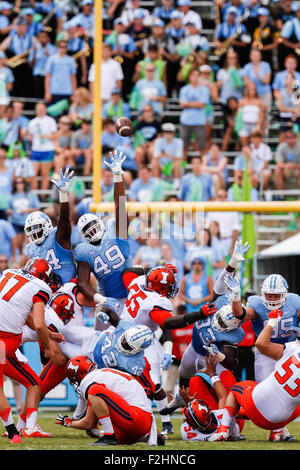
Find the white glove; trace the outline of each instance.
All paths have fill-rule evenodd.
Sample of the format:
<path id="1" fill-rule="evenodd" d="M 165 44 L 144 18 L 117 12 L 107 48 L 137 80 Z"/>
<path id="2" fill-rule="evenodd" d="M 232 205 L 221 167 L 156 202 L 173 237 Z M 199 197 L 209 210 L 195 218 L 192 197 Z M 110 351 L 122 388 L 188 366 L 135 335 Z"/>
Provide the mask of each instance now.
<path id="1" fill-rule="evenodd" d="M 161 363 L 161 367 L 164 371 L 169 369 L 171 366 L 173 361 L 173 357 L 172 355 L 168 353 L 164 353 Z"/>
<path id="2" fill-rule="evenodd" d="M 64 175 L 62 169 L 60 169 L 60 177 L 58 180 L 54 179 L 51 179 L 51 182 L 58 188 L 59 192 L 59 198 L 60 202 L 68 202 L 68 193 L 67 195 L 71 182 L 71 180 L 74 174 L 74 170 L 73 169 L 70 173 L 70 168 L 66 168 Z"/>
<path id="3" fill-rule="evenodd" d="M 241 291 L 240 284 L 236 277 L 234 277 L 228 273 L 224 278 L 224 281 L 226 285 L 231 291 L 232 294 L 231 295 L 232 301 L 237 302 L 241 300 Z"/>
<path id="4" fill-rule="evenodd" d="M 243 245 L 241 241 L 236 241 L 234 251 L 230 260 L 228 264 L 233 268 L 236 269 L 244 259 L 244 254 L 248 252 L 251 247 L 252 246 L 247 243 L 249 242 L 245 242 Z"/>
<path id="5" fill-rule="evenodd" d="M 99 293 L 96 293 L 93 298 L 94 301 L 98 304 L 105 304 L 105 303 L 107 299 L 107 297 L 103 296 Z"/>
<path id="6" fill-rule="evenodd" d="M 122 182 L 123 180 L 123 176 L 121 176 L 125 173 L 123 169 L 122 170 L 122 165 L 126 158 L 126 156 L 122 157 L 123 153 L 124 152 L 119 152 L 115 149 L 114 153 L 110 152 L 110 159 L 111 161 L 109 162 L 105 160 L 104 163 L 109 167 L 112 172 L 114 176 L 114 181 L 117 182 Z"/>

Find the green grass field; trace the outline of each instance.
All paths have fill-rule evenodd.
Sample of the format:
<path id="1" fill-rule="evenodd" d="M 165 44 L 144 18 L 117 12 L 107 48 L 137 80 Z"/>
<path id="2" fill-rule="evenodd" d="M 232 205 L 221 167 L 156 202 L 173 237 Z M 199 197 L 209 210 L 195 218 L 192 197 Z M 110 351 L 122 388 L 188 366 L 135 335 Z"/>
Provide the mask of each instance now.
<path id="1" fill-rule="evenodd" d="M 63 427 L 55 424 L 56 412 L 40 410 L 39 415 L 38 422 L 44 430 L 52 433 L 53 437 L 49 439 L 45 439 L 23 438 L 21 445 L 13 445 L 4 437 L 0 438 L 0 450 L 77 450 L 89 450 L 93 451 L 110 450 L 133 450 L 154 451 L 154 449 L 169 451 L 177 450 L 182 451 L 186 450 L 190 451 L 207 450 L 224 450 L 228 451 L 237 450 L 285 450 L 289 451 L 294 450 L 300 450 L 300 422 L 291 423 L 288 427 L 289 431 L 295 436 L 296 442 L 291 442 L 273 443 L 268 441 L 269 432 L 260 429 L 256 427 L 250 422 L 246 422 L 243 432 L 247 439 L 246 441 L 234 442 L 217 442 L 213 443 L 205 442 L 186 442 L 181 440 L 180 431 L 180 427 L 182 420 L 182 415 L 177 414 L 173 416 L 172 421 L 176 432 L 167 439 L 164 447 L 150 447 L 145 444 L 137 444 L 130 446 L 115 446 L 100 448 L 88 445 L 96 440 L 87 436 L 84 431 L 77 431 L 73 429 Z M 158 416 L 157 421 L 158 431 L 161 427 L 161 422 Z M 69 410 L 66 414 L 72 414 Z"/>

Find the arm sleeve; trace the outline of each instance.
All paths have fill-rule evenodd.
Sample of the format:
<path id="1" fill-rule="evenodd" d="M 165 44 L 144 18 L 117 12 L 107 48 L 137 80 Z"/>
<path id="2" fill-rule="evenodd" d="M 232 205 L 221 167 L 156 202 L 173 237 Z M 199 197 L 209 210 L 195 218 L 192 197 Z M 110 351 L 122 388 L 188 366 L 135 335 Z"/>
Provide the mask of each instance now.
<path id="1" fill-rule="evenodd" d="M 154 306 L 153 310 L 149 313 L 150 318 L 162 328 L 164 327 L 165 320 L 173 316 L 171 312 L 162 308 L 158 306 Z"/>
<path id="2" fill-rule="evenodd" d="M 40 302 L 42 302 L 46 305 L 50 299 L 50 298 L 49 294 L 45 291 L 40 290 L 34 295 L 32 301 L 33 299 L 33 304 Z"/>

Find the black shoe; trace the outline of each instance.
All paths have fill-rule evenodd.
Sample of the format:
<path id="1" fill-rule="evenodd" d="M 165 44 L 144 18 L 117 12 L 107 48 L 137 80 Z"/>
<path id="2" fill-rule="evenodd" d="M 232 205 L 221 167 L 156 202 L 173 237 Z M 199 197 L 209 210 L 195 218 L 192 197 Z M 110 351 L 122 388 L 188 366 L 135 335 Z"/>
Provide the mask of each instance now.
<path id="1" fill-rule="evenodd" d="M 118 443 L 115 434 L 111 435 L 104 435 L 95 442 L 88 445 L 95 446 L 102 446 L 117 445 Z"/>
<path id="2" fill-rule="evenodd" d="M 170 434 L 174 434 L 174 428 L 171 422 L 164 422 L 162 424 L 163 426 L 163 430 L 161 434 L 163 435 Z"/>
<path id="3" fill-rule="evenodd" d="M 157 437 L 157 445 L 160 446 L 165 446 L 165 444 L 166 436 L 161 434 L 158 434 Z"/>

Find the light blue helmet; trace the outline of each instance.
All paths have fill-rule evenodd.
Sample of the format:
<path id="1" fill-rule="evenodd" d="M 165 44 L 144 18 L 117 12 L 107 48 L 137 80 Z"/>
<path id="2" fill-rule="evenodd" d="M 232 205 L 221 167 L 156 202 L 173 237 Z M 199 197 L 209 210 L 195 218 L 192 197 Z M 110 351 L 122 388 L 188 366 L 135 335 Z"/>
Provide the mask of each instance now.
<path id="1" fill-rule="evenodd" d="M 142 350 L 148 347 L 153 341 L 153 333 L 150 328 L 144 325 L 137 325 L 130 328 L 123 333 L 118 340 L 117 345 L 117 349 L 122 353 L 129 356 L 134 355 L 138 353 Z"/>
<path id="2" fill-rule="evenodd" d="M 261 294 L 263 303 L 268 310 L 278 309 L 285 303 L 288 287 L 287 281 L 279 274 L 270 274 L 264 281 L 261 287 Z M 276 295 L 276 298 L 273 296 Z"/>
<path id="3" fill-rule="evenodd" d="M 49 234 L 53 229 L 53 225 L 52 225 L 50 217 L 46 214 L 40 211 L 36 211 L 29 214 L 26 219 L 24 229 L 26 235 L 30 241 L 35 243 L 39 245 L 46 239 Z"/>
<path id="4" fill-rule="evenodd" d="M 240 324 L 240 320 L 233 315 L 232 308 L 231 304 L 229 304 L 222 306 L 214 315 L 212 321 L 212 327 L 217 331 L 227 332 L 237 328 Z"/>

